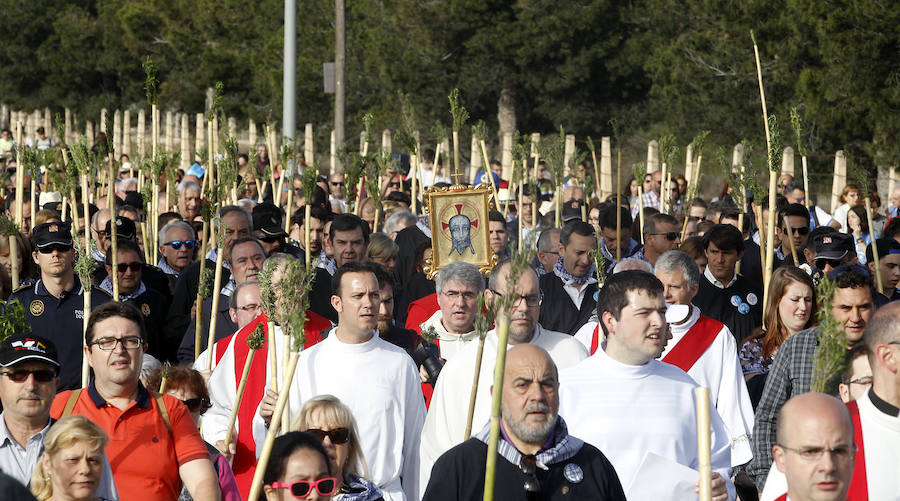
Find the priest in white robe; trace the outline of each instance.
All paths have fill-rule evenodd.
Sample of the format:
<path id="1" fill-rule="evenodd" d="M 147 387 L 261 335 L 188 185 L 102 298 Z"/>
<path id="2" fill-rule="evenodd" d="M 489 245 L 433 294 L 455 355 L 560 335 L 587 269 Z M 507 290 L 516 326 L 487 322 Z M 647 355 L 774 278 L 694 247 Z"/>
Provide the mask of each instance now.
<path id="1" fill-rule="evenodd" d="M 376 331 L 380 300 L 379 286 L 374 273 L 365 263 L 347 262 L 337 270 L 334 278 L 340 285 L 331 298 L 331 304 L 338 313 L 338 323 L 327 338 L 302 353 L 289 392 L 291 413 L 296 414 L 305 401 L 317 395 L 328 394 L 336 396 L 351 409 L 359 427 L 360 444 L 373 482 L 377 484 L 387 501 L 418 500 L 419 443 L 425 416 L 425 408 L 417 370 L 407 352 L 379 338 Z M 271 416 L 271 409 L 263 405 L 263 417 Z"/>
<path id="2" fill-rule="evenodd" d="M 662 284 L 651 274 L 641 271 L 627 271 L 611 276 L 598 295 L 598 311 L 606 339 L 594 355 L 573 367 L 561 370 L 560 413 L 570 425 L 572 434 L 599 448 L 612 462 L 627 493 L 648 452 L 694 469 L 698 469 L 695 389 L 699 386 L 682 369 L 656 360 L 665 347 L 668 335 L 665 323 L 665 306 Z M 730 439 L 716 410 L 710 410 L 711 462 L 713 474 L 713 500 L 735 499 L 734 487 L 730 480 L 731 464 Z"/>
<path id="3" fill-rule="evenodd" d="M 441 358 L 448 361 L 452 359 L 469 344 L 478 339 L 474 329 L 474 323 L 478 310 L 477 295 L 484 290 L 484 279 L 479 269 L 470 263 L 459 261 L 448 264 L 441 269 L 435 280 L 435 285 L 439 309 L 420 325 L 420 332 L 431 330 L 437 335 L 435 342 L 439 348 Z"/>
<path id="4" fill-rule="evenodd" d="M 443 453 L 466 440 L 465 431 L 476 362 L 478 343 L 471 343 L 445 365 L 437 381 L 422 435 L 420 485 L 423 490 L 428 483 L 434 463 Z M 518 281 L 515 293 L 518 297 L 512 312 L 508 343 L 510 347 L 517 344 L 530 343 L 539 346 L 548 352 L 556 365 L 561 368 L 573 365 L 584 359 L 587 355 L 583 347 L 569 335 L 543 329 L 537 322 L 541 300 L 537 276 L 532 268 L 524 270 Z M 477 433 L 490 419 L 492 383 L 497 351 L 497 333 L 493 330 L 487 333 L 479 374 L 477 395 L 474 410 L 472 429 Z M 509 266 L 505 261 L 493 269 L 490 277 L 489 290 L 484 293 L 489 302 L 498 294 L 507 294 L 506 278 Z"/>
<path id="5" fill-rule="evenodd" d="M 698 291 L 701 275 L 693 257 L 681 251 L 668 251 L 659 258 L 654 269 L 655 275 L 664 285 L 664 298 L 667 305 L 681 305 L 667 310 L 667 318 L 673 338 L 667 344 L 661 356 L 661 361 L 675 365 L 685 371 L 701 386 L 709 388 L 711 401 L 722 418 L 731 440 L 731 466 L 747 464 L 753 458 L 750 443 L 754 419 L 752 406 L 737 354 L 735 338 L 728 328 L 720 322 L 705 316 L 691 301 Z"/>

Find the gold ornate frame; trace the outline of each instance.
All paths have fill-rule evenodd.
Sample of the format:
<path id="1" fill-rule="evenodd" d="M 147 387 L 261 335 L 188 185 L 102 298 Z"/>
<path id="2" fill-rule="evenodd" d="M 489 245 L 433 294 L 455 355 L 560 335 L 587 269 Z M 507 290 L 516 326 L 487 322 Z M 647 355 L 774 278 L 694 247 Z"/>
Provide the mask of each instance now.
<path id="1" fill-rule="evenodd" d="M 493 206 L 491 186 L 484 184 L 473 187 L 457 185 L 441 188 L 429 188 L 424 194 L 424 210 L 429 219 L 432 235 L 432 257 L 426 259 L 424 270 L 429 279 L 434 279 L 444 265 L 457 261 L 465 261 L 477 266 L 483 275 L 487 276 L 498 261 L 498 257 L 492 251 L 489 240 L 489 213 Z M 450 219 L 458 215 L 465 216 L 469 223 L 467 246 L 463 244 L 464 240 L 454 238 L 450 232 Z M 465 222 L 465 218 L 453 218 L 458 230 L 460 222 Z"/>

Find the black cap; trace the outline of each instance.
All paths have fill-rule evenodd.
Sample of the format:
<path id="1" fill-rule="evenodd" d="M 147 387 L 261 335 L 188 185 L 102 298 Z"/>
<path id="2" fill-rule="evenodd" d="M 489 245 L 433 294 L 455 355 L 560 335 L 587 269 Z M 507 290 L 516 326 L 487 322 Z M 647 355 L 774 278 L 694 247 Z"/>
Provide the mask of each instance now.
<path id="1" fill-rule="evenodd" d="M 582 201 L 573 199 L 568 201 L 563 204 L 561 212 L 561 217 L 564 224 L 577 220 L 581 220 L 582 215 L 581 210 L 583 203 Z"/>
<path id="2" fill-rule="evenodd" d="M 54 344 L 48 339 L 28 333 L 29 334 L 15 334 L 10 336 L 0 344 L 0 366 L 7 367 L 26 360 L 37 360 L 46 362 L 58 368 L 60 365 L 56 348 Z"/>
<path id="3" fill-rule="evenodd" d="M 855 253 L 853 240 L 853 236 L 848 234 L 837 232 L 816 235 L 814 243 L 816 254 L 813 259 L 822 259 L 839 260 L 845 258 L 848 254 Z"/>
<path id="4" fill-rule="evenodd" d="M 137 191 L 131 191 L 126 194 L 124 201 L 125 205 L 130 205 L 136 208 L 140 208 L 143 207 L 143 197 L 141 193 Z"/>
<path id="5" fill-rule="evenodd" d="M 36 248 L 42 248 L 53 245 L 73 246 L 73 241 L 71 235 L 71 227 L 69 222 L 46 222 L 35 227 L 32 231 L 32 235 Z"/>
<path id="6" fill-rule="evenodd" d="M 132 240 L 136 238 L 136 228 L 135 224 L 132 220 L 122 216 L 117 216 L 116 221 L 116 233 L 117 239 L 130 239 Z M 106 223 L 105 230 L 107 236 L 111 238 L 111 225 L 112 219 Z"/>
<path id="7" fill-rule="evenodd" d="M 287 236 L 287 234 L 284 230 L 281 223 L 281 219 L 279 216 L 268 211 L 262 211 L 258 212 L 254 210 L 253 219 L 253 224 L 254 230 L 260 232 L 263 238 L 274 238 Z"/>

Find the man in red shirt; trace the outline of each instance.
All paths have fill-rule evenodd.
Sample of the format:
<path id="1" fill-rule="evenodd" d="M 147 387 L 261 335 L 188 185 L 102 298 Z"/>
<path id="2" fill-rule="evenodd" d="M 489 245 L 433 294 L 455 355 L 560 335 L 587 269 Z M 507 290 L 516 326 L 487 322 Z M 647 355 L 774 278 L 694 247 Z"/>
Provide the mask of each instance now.
<path id="1" fill-rule="evenodd" d="M 93 310 L 86 330 L 84 354 L 96 375 L 87 388 L 58 394 L 51 409 L 51 416 L 58 419 L 70 414 L 84 415 L 104 429 L 110 438 L 106 450 L 121 500 L 159 501 L 177 499 L 184 483 L 194 500 L 217 501 L 220 497 L 216 474 L 203 441 L 185 405 L 169 395 L 162 396 L 148 391 L 139 380 L 142 358 L 147 345 L 142 313 L 128 303 L 110 302 Z"/>

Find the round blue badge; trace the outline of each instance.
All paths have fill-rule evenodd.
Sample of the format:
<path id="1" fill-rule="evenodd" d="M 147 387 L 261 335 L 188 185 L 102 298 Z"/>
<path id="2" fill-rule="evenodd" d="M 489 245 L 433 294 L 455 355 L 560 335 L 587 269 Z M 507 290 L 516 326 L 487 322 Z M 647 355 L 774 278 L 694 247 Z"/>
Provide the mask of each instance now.
<path id="1" fill-rule="evenodd" d="M 599 289 L 593 293 L 593 298 L 596 303 L 598 300 L 599 294 Z"/>
<path id="2" fill-rule="evenodd" d="M 737 307 L 741 304 L 741 300 L 739 296 L 738 295 L 734 295 L 730 298 L 730 302 L 733 306 Z"/>
<path id="3" fill-rule="evenodd" d="M 739 314 L 740 313 L 744 315 L 748 314 L 750 310 L 750 306 L 746 303 L 741 303 L 738 307 Z"/>
<path id="4" fill-rule="evenodd" d="M 584 477 L 583 471 L 579 465 L 572 463 L 568 463 L 564 468 L 564 475 L 566 479 L 572 483 L 581 483 Z"/>

